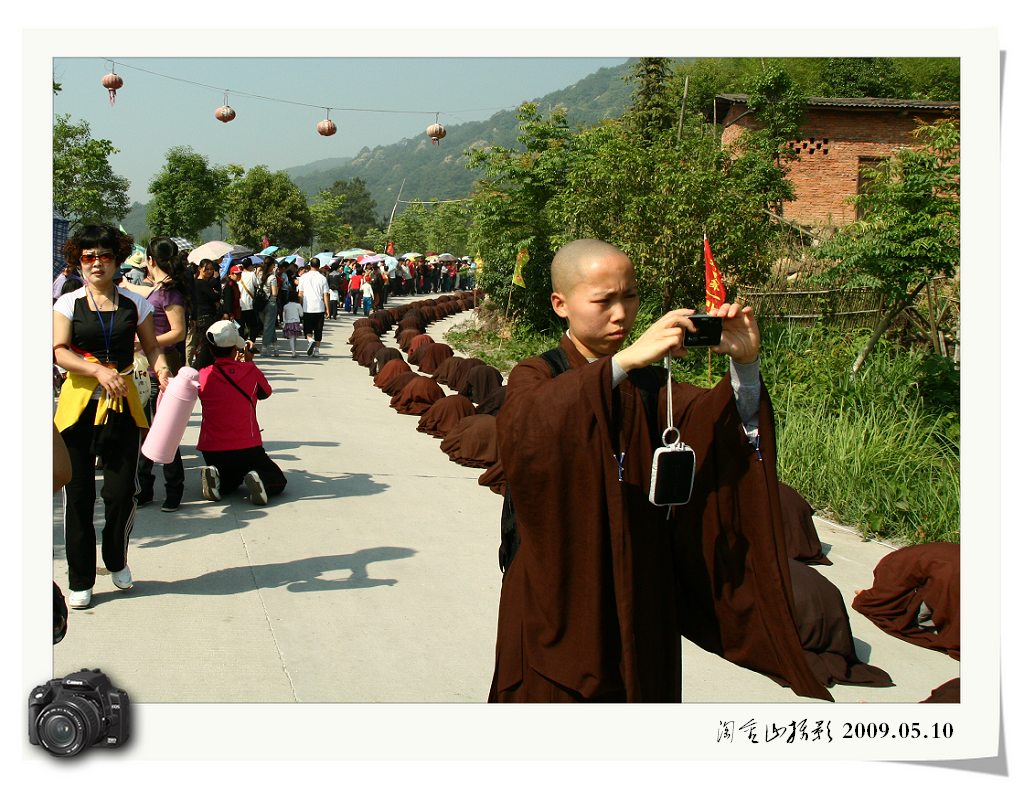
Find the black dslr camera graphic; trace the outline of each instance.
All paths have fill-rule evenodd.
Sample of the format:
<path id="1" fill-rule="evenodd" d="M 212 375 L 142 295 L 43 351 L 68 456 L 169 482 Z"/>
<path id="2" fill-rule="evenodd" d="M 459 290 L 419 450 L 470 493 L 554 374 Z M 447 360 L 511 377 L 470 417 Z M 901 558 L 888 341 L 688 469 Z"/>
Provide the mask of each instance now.
<path id="1" fill-rule="evenodd" d="M 121 746 L 129 737 L 129 698 L 125 691 L 114 688 L 108 677 L 99 670 L 82 669 L 61 679 L 53 679 L 31 691 L 28 703 L 28 726 L 30 743 L 43 746 L 48 753 L 58 756 L 73 756 L 93 745 L 111 747 Z"/>

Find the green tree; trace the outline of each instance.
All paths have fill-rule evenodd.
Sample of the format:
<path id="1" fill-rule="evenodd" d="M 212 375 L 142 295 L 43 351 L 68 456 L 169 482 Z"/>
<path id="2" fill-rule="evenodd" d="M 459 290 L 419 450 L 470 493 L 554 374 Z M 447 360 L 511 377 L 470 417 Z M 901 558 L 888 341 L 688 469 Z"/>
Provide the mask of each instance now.
<path id="1" fill-rule="evenodd" d="M 520 148 L 491 147 L 468 150 L 469 167 L 481 169 L 484 175 L 477 182 L 470 209 L 474 218 L 469 245 L 487 261 L 479 284 L 498 302 L 509 305 L 527 324 L 541 329 L 558 327 L 558 323 L 549 306 L 550 280 L 549 266 L 554 253 L 552 242 L 553 229 L 547 210 L 548 203 L 565 184 L 565 172 L 570 159 L 574 137 L 567 125 L 565 107 L 557 107 L 545 118 L 534 103 L 524 103 L 518 110 Z M 529 264 L 524 272 L 525 290 L 511 284 L 517 254 L 524 248 L 529 255 Z"/>
<path id="2" fill-rule="evenodd" d="M 747 106 L 756 119 L 756 127 L 748 130 L 738 138 L 732 151 L 732 163 L 733 175 L 742 179 L 749 191 L 763 194 L 765 207 L 777 213 L 781 213 L 783 203 L 794 198 L 792 185 L 786 178 L 789 163 L 796 155 L 784 143 L 797 137 L 806 106 L 805 99 L 787 71 L 776 65 L 770 64 L 744 81 L 748 93 Z"/>
<path id="3" fill-rule="evenodd" d="M 128 179 L 115 175 L 108 158 L 119 151 L 109 140 L 92 138 L 88 121 L 72 124 L 69 114 L 56 116 L 53 132 L 53 204 L 59 213 L 70 220 L 72 228 L 89 223 L 116 223 L 127 214 L 130 204 L 127 192 L 130 185 Z"/>
<path id="4" fill-rule="evenodd" d="M 898 60 L 888 57 L 869 57 L 855 58 L 827 58 L 821 73 L 821 85 L 822 95 L 834 97 L 854 97 L 909 98 L 911 91 L 910 81 Z"/>
<path id="5" fill-rule="evenodd" d="M 335 251 L 352 246 L 357 238 L 352 227 L 343 220 L 344 207 L 348 197 L 343 194 L 338 194 L 329 190 L 323 190 L 314 199 L 310 206 L 310 211 L 315 244 L 320 247 L 327 247 Z"/>
<path id="6" fill-rule="evenodd" d="M 833 238 L 818 247 L 817 255 L 838 261 L 832 272 L 833 276 L 844 277 L 853 284 L 875 286 L 882 293 L 889 308 L 855 361 L 851 375 L 856 374 L 868 354 L 898 314 L 909 305 L 930 279 L 937 275 L 951 276 L 959 263 L 960 189 L 959 120 L 950 119 L 917 126 L 914 133 L 917 145 L 899 149 L 894 155 L 863 174 L 867 182 L 865 191 L 851 199 L 864 218 L 840 229 Z"/>
<path id="7" fill-rule="evenodd" d="M 227 168 L 211 167 L 206 157 L 185 146 L 176 146 L 168 150 L 163 168 L 150 182 L 149 191 L 153 196 L 147 212 L 147 223 L 152 234 L 182 236 L 196 242 L 204 229 L 220 220 L 225 209 L 226 191 L 231 179 Z"/>
<path id="8" fill-rule="evenodd" d="M 362 178 L 356 177 L 349 180 L 336 180 L 328 190 L 333 196 L 344 197 L 344 201 L 340 204 L 338 218 L 342 224 L 350 226 L 357 244 L 365 241 L 365 235 L 368 230 L 379 226 L 376 204 L 369 191 L 365 182 Z"/>
<path id="9" fill-rule="evenodd" d="M 699 118 L 691 118 L 680 135 L 674 130 L 661 133 L 641 144 L 623 124 L 606 124 L 583 132 L 575 144 L 576 155 L 567 168 L 566 185 L 552 200 L 548 210 L 558 231 L 552 242 L 556 247 L 577 237 L 597 237 L 616 244 L 631 257 L 636 267 L 641 303 L 650 318 L 674 307 L 703 308 L 704 300 L 703 234 L 709 235 L 718 265 L 727 281 L 757 282 L 767 273 L 774 231 L 764 212 L 764 196 L 730 164 L 728 152 L 721 149 L 714 134 L 704 132 Z M 644 328 L 644 319 L 638 321 L 638 329 Z"/>
<path id="10" fill-rule="evenodd" d="M 649 139 L 660 131 L 664 131 L 673 127 L 676 119 L 676 110 L 671 88 L 671 60 L 667 58 L 640 58 L 633 67 L 626 81 L 635 83 L 632 104 L 625 116 L 637 134 L 645 139 Z"/>
<path id="11" fill-rule="evenodd" d="M 297 247 L 310 244 L 312 233 L 312 217 L 304 196 L 284 172 L 271 173 L 265 166 L 260 165 L 250 169 L 245 175 L 233 181 L 228 191 L 228 203 L 227 220 L 229 228 L 229 240 L 258 249 L 262 246 L 261 239 L 265 232 L 275 244 L 284 247 Z"/>

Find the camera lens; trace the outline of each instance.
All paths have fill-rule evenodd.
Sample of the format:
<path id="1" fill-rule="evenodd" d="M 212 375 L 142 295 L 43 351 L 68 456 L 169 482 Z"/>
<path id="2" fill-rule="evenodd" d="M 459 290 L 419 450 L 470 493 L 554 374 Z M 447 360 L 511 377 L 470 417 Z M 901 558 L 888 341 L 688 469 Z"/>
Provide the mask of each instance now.
<path id="1" fill-rule="evenodd" d="M 65 713 L 57 712 L 47 718 L 40 731 L 41 739 L 61 750 L 65 750 L 74 743 L 78 733 L 74 722 Z"/>
<path id="2" fill-rule="evenodd" d="M 92 700 L 78 696 L 62 700 L 45 708 L 37 718 L 36 725 L 39 741 L 49 753 L 60 756 L 69 756 L 74 755 L 96 742 L 101 732 L 102 719 L 98 709 Z"/>

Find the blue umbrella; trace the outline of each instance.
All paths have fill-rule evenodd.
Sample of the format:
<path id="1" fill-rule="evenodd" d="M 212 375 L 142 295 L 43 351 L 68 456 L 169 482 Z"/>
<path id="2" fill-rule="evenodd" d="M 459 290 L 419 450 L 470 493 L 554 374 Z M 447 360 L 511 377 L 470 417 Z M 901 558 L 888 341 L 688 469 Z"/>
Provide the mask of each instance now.
<path id="1" fill-rule="evenodd" d="M 273 245 L 267 247 L 260 251 L 259 255 L 271 255 L 279 250 L 278 246 Z"/>

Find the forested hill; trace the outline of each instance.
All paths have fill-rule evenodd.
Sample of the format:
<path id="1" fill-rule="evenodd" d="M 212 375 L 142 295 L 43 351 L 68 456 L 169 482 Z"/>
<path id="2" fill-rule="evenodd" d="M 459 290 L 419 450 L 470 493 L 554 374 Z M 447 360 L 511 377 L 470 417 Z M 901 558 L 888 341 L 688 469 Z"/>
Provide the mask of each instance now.
<path id="1" fill-rule="evenodd" d="M 472 122 L 446 127 L 447 134 L 436 147 L 425 134 L 391 144 L 362 149 L 353 159 L 336 165 L 333 160 L 325 160 L 318 172 L 315 163 L 285 170 L 300 189 L 310 197 L 339 180 L 364 179 L 382 217 L 389 215 L 405 178 L 402 200 L 452 199 L 467 196 L 479 173 L 466 168 L 465 150 L 486 145 L 514 146 L 518 130 L 515 109 L 499 112 L 484 121 Z M 591 125 L 603 119 L 621 116 L 629 102 L 632 88 L 623 78 L 629 73 L 629 64 L 625 63 L 615 67 L 602 69 L 561 90 L 533 99 L 542 109 L 562 105 L 566 107 L 570 126 Z"/>

